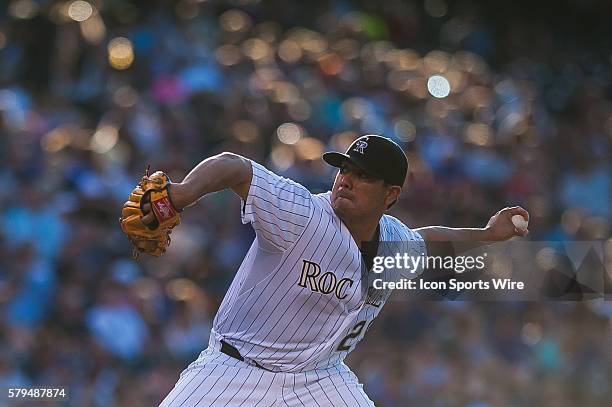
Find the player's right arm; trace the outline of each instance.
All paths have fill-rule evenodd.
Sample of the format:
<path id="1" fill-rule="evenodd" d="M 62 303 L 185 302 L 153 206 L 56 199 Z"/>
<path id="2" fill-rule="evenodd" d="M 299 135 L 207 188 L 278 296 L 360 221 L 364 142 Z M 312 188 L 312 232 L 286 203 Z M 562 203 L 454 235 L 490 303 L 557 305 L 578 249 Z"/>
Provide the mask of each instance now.
<path id="1" fill-rule="evenodd" d="M 252 168 L 250 160 L 236 154 L 225 152 L 205 159 L 201 162 L 186 176 L 182 182 L 171 184 L 171 191 L 173 203 L 177 209 L 182 209 L 195 203 L 202 197 L 210 193 L 219 191 L 230 188 L 245 201 L 247 198 L 252 178 Z"/>

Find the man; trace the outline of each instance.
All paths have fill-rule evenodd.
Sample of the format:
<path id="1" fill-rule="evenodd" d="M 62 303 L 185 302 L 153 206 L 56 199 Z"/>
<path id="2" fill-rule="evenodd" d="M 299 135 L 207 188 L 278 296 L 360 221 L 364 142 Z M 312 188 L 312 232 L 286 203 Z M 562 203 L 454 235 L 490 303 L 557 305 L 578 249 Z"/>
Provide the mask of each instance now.
<path id="1" fill-rule="evenodd" d="M 387 138 L 370 135 L 357 139 L 344 154 L 333 152 L 323 154 L 323 160 L 339 169 L 331 192 L 313 195 L 301 185 L 272 173 L 259 164 L 234 154 L 224 153 L 205 160 L 195 167 L 182 182 L 171 185 L 172 200 L 177 209 L 189 206 L 208 193 L 230 188 L 242 199 L 242 221 L 251 223 L 256 232 L 256 238 L 244 259 L 215 317 L 208 348 L 186 369 L 160 406 L 373 406 L 357 378 L 342 361 L 362 338 L 373 319 L 377 316 L 388 295 L 372 301 L 366 286 L 368 270 L 377 251 L 378 242 L 408 242 L 415 256 L 426 252 L 425 241 L 497 241 L 528 233 L 515 229 L 510 218 L 517 213 L 528 219 L 527 211 L 519 207 L 505 208 L 492 217 L 485 228 L 457 229 L 434 226 L 412 230 L 395 218 L 384 214 L 398 199 L 407 174 L 408 162 L 401 148 Z M 153 219 L 151 213 L 142 218 L 145 224 Z"/>

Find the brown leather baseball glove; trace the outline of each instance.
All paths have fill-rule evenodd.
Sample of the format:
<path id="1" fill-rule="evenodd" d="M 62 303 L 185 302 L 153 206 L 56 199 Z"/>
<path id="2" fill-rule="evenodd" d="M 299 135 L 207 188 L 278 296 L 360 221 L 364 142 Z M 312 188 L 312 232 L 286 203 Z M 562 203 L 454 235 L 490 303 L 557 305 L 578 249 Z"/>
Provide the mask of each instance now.
<path id="1" fill-rule="evenodd" d="M 133 257 L 136 258 L 141 251 L 157 257 L 161 256 L 169 245 L 171 229 L 180 223 L 180 212 L 175 208 L 170 195 L 169 186 L 171 182 L 168 176 L 163 171 L 157 171 L 150 175 L 148 169 L 140 182 L 131 192 L 129 198 L 123 206 L 120 221 L 122 230 L 128 237 L 133 246 Z M 148 214 L 144 206 L 149 207 L 149 203 L 155 218 L 146 225 L 143 221 L 143 217 Z"/>

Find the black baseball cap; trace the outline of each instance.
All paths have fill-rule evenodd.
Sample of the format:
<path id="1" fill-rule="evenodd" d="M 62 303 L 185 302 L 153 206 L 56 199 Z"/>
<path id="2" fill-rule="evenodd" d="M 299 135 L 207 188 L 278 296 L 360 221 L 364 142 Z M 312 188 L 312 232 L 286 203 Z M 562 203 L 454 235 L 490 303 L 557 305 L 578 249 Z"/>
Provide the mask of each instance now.
<path id="1" fill-rule="evenodd" d="M 322 157 L 324 161 L 333 166 L 340 168 L 343 162 L 348 161 L 369 175 L 382 179 L 391 185 L 403 186 L 406 176 L 408 168 L 408 162 L 406 156 L 400 146 L 391 140 L 385 137 L 377 135 L 365 135 L 356 139 L 349 147 L 345 153 L 335 152 L 325 152 Z"/>

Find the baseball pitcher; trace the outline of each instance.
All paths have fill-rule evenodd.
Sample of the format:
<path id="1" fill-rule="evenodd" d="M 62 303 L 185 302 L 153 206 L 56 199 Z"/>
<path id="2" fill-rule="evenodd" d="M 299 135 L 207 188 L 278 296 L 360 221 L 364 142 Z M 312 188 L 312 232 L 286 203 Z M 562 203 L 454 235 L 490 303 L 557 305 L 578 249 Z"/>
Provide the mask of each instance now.
<path id="1" fill-rule="evenodd" d="M 408 169 L 406 156 L 398 145 L 383 136 L 368 135 L 356 139 L 345 153 L 329 152 L 322 155 L 325 162 L 339 168 L 331 192 L 313 195 L 300 184 L 277 175 L 255 162 L 231 153 L 223 153 L 202 161 L 179 183 L 172 183 L 161 171 L 145 177 L 123 208 L 122 227 L 134 245 L 135 251 L 160 256 L 170 243 L 169 232 L 179 223 L 180 211 L 207 194 L 229 188 L 241 197 L 241 222 L 251 224 L 257 234 L 215 316 L 208 347 L 184 370 L 175 386 L 161 403 L 162 407 L 215 406 L 374 406 L 358 380 L 343 361 L 362 338 L 388 298 L 389 293 L 373 298 L 367 288 L 367 277 L 375 256 L 379 255 L 379 242 L 405 242 L 417 257 L 427 252 L 426 241 L 497 241 L 528 234 L 512 225 L 511 217 L 518 214 L 528 219 L 528 213 L 521 207 L 504 208 L 492 217 L 484 228 L 459 229 L 433 226 L 413 230 L 385 212 L 398 200 Z"/>

